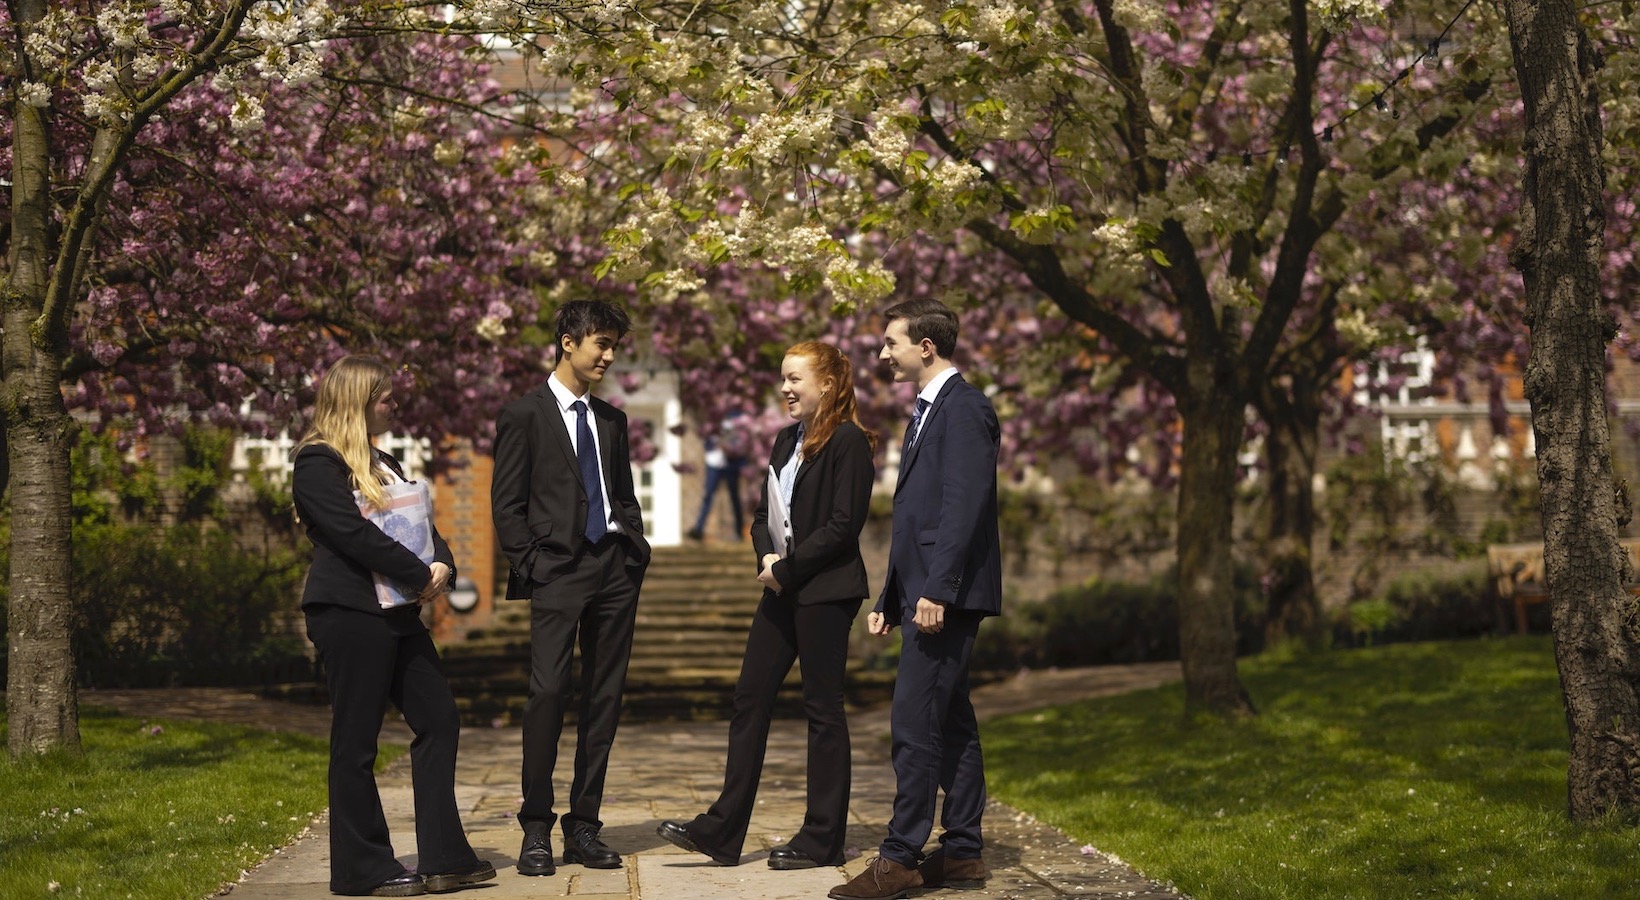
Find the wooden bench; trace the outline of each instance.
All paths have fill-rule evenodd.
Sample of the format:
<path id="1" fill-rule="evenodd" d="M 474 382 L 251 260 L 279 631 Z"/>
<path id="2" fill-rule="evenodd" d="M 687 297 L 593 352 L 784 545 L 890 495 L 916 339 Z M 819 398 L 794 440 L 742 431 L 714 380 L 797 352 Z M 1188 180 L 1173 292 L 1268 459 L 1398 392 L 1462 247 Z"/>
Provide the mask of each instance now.
<path id="1" fill-rule="evenodd" d="M 1506 602 L 1512 602 L 1517 633 L 1527 633 L 1527 607 L 1550 600 L 1544 572 L 1543 543 L 1491 544 L 1487 549 L 1488 573 L 1493 580 L 1498 596 Z M 1625 539 L 1620 542 L 1629 556 L 1631 578 L 1640 574 L 1640 539 Z M 1640 593 L 1640 584 L 1628 583 L 1630 593 Z"/>

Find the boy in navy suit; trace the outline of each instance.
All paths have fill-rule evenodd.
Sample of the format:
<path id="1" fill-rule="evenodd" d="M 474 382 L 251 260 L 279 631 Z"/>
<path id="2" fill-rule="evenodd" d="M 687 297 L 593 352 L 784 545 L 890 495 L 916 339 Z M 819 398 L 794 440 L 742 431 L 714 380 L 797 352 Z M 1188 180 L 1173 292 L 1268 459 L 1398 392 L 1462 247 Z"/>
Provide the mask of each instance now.
<path id="1" fill-rule="evenodd" d="M 572 648 L 579 638 L 582 672 L 574 774 L 562 827 L 565 842 L 564 861 L 596 868 L 619 868 L 622 858 L 601 840 L 599 812 L 630 654 L 639 590 L 650 555 L 632 479 L 626 414 L 590 393 L 613 363 L 615 352 L 631 323 L 621 308 L 601 301 L 572 301 L 559 309 L 556 320 L 558 358 L 553 372 L 538 389 L 506 406 L 497 417 L 492 486 L 492 512 L 499 541 L 512 566 L 508 598 L 528 598 L 531 606 L 531 675 L 523 726 L 523 803 L 517 817 L 525 832 L 517 866 L 520 875 L 555 874 L 550 835 L 555 822 L 553 776 L 564 716 L 570 699 Z"/>
<path id="2" fill-rule="evenodd" d="M 889 900 L 919 888 L 979 886 L 989 876 L 982 858 L 981 820 L 986 797 L 979 733 L 969 694 L 968 663 L 981 619 L 1001 612 L 1001 566 L 997 493 L 999 427 L 993 407 L 982 391 L 966 382 L 952 364 L 958 330 L 957 316 L 940 301 L 918 298 L 886 309 L 885 343 L 880 355 L 898 382 L 916 384 L 919 394 L 902 450 L 895 496 L 888 570 L 880 597 L 867 622 L 872 633 L 882 635 L 901 624 L 902 646 L 892 708 L 892 756 L 897 785 L 891 822 L 878 856 L 861 875 L 829 892 L 834 900 Z M 921 850 L 931 834 L 940 790 L 945 792 L 940 848 L 925 856 Z"/>

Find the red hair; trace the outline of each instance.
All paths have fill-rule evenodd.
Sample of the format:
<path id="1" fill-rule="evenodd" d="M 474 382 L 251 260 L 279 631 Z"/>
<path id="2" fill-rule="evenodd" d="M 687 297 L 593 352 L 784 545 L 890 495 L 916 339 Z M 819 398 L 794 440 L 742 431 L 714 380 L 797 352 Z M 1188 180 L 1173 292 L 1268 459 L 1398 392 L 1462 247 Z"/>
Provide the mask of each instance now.
<path id="1" fill-rule="evenodd" d="M 851 422 L 864 433 L 873 452 L 876 447 L 876 435 L 862 426 L 859 419 L 855 394 L 852 363 L 837 347 L 817 341 L 805 341 L 792 346 L 785 354 L 789 357 L 801 357 L 809 361 L 814 376 L 824 388 L 821 404 L 806 432 L 802 452 L 804 458 L 811 459 L 825 446 L 843 421 Z"/>

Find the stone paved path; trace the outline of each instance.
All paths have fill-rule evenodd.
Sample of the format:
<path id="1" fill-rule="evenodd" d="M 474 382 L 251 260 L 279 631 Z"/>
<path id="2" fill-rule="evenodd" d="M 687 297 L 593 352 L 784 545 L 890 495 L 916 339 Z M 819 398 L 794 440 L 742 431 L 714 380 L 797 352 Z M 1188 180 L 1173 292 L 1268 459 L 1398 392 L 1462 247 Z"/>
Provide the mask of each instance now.
<path id="1" fill-rule="evenodd" d="M 500 870 L 497 880 L 461 893 L 476 900 L 573 896 L 590 900 L 692 900 L 818 898 L 862 869 L 885 834 L 895 786 L 888 760 L 888 709 L 879 707 L 850 715 L 854 760 L 849 843 L 852 858 L 843 867 L 773 872 L 764 863 L 768 848 L 781 842 L 803 819 L 805 724 L 796 720 L 775 722 L 758 803 L 741 866 L 721 867 L 672 847 L 654 834 L 660 819 L 688 819 L 708 806 L 720 788 L 726 727 L 723 723 L 624 724 L 617 738 L 603 811 L 605 840 L 627 859 L 617 871 L 563 865 L 555 876 L 526 878 L 513 871 L 522 834 L 512 816 L 517 807 L 522 732 L 516 727 L 463 730 L 457 791 L 474 848 Z M 921 897 L 959 896 L 1041 900 L 1075 897 L 1178 899 L 1184 896 L 1101 854 L 1086 855 L 1065 835 L 993 800 L 986 819 L 986 859 L 994 874 L 983 890 L 924 892 Z M 328 710 L 259 699 L 253 694 L 228 690 L 86 691 L 81 701 L 147 717 L 205 718 L 323 735 L 328 732 Z M 1031 672 L 978 690 L 973 698 L 980 719 L 1084 698 L 1149 687 L 1180 679 L 1177 663 Z M 236 900 L 312 900 L 328 896 L 328 833 L 322 816 L 305 836 L 268 860 L 227 892 Z M 399 857 L 411 868 L 416 861 L 407 755 L 385 772 L 379 783 Z M 385 727 L 383 739 L 408 743 L 408 730 L 396 718 Z M 573 759 L 572 735 L 567 735 L 561 762 Z"/>

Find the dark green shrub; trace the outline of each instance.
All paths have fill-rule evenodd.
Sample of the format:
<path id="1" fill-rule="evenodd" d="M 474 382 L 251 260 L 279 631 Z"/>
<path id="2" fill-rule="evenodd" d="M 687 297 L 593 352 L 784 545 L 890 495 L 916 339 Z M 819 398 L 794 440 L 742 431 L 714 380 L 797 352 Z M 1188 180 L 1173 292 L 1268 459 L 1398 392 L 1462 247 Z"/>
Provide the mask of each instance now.
<path id="1" fill-rule="evenodd" d="M 291 625 L 306 563 L 288 529 L 288 497 L 277 486 L 254 482 L 252 499 L 229 509 L 219 493 L 230 477 L 225 463 L 233 438 L 225 433 L 189 431 L 182 442 L 183 454 L 169 473 L 118 452 L 111 439 L 83 433 L 72 455 L 73 498 L 72 601 L 75 618 L 73 645 L 80 685 L 100 687 L 249 684 L 311 679 L 313 673 L 307 643 Z M 0 506 L 0 684 L 4 683 L 5 604 L 9 583 L 10 509 Z"/>
<path id="2" fill-rule="evenodd" d="M 1405 572 L 1390 581 L 1378 595 L 1348 604 L 1334 620 L 1335 642 L 1346 646 L 1473 637 L 1491 633 L 1497 626 L 1497 602 L 1484 560 L 1461 560 L 1443 566 Z"/>
<path id="3" fill-rule="evenodd" d="M 281 680 L 281 672 L 302 676 L 308 673 L 305 641 L 278 633 L 278 614 L 291 608 L 303 575 L 303 562 L 292 549 L 249 551 L 225 531 L 188 524 L 158 530 L 139 525 L 105 523 L 76 527 L 73 551 L 77 621 L 75 648 L 82 684 L 101 687 L 173 684 L 229 684 Z"/>
<path id="4" fill-rule="evenodd" d="M 1060 591 L 1037 603 L 1014 603 L 1003 615 L 981 627 L 972 663 L 975 668 L 998 670 L 1022 667 L 1078 666 L 1179 659 L 1176 569 L 1146 583 L 1092 581 Z M 1262 647 L 1264 603 L 1252 570 L 1237 567 L 1232 583 L 1225 588 L 1234 594 L 1239 653 L 1255 652 Z"/>

